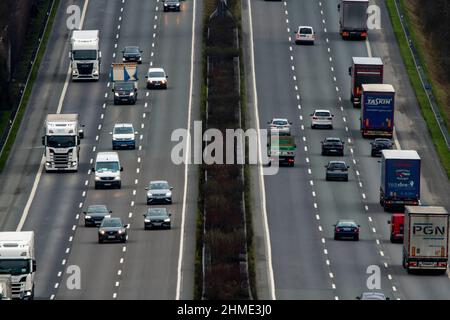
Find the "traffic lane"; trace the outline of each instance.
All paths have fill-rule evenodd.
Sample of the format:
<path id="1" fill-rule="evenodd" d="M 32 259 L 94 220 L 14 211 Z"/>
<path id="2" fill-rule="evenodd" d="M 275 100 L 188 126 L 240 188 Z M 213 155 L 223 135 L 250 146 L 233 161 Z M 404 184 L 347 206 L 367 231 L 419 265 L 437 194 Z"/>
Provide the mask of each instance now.
<path id="1" fill-rule="evenodd" d="M 0 230 L 15 230 L 18 224 L 32 188 L 33 182 L 42 158 L 43 149 L 41 143 L 41 137 L 42 127 L 47 113 L 55 112 L 59 99 L 59 95 L 54 95 L 53 92 L 61 92 L 68 66 L 66 59 L 60 59 L 61 56 L 65 57 L 68 49 L 68 44 L 66 40 L 67 30 L 65 26 L 66 14 L 65 10 L 69 4 L 81 4 L 81 1 L 63 1 L 57 10 L 53 29 L 50 33 L 46 49 L 29 100 L 22 122 L 4 169 L 0 174 Z"/>
<path id="2" fill-rule="evenodd" d="M 281 299 L 333 299 L 334 297 L 323 256 L 320 236 L 315 219 L 312 196 L 305 167 L 306 159 L 302 153 L 303 145 L 300 141 L 299 130 L 300 125 L 299 120 L 298 101 L 294 90 L 293 73 L 291 67 L 289 45 L 284 24 L 284 15 L 281 4 L 271 4 L 257 1 L 252 7 L 253 17 L 256 83 L 259 103 L 260 122 L 262 127 L 266 128 L 266 122 L 275 117 L 288 117 L 293 123 L 293 133 L 296 137 L 298 148 L 295 168 L 280 168 L 280 172 L 274 176 L 265 176 L 265 183 L 267 202 L 268 223 L 270 228 L 276 296 Z"/>
<path id="3" fill-rule="evenodd" d="M 149 129 L 143 140 L 142 169 L 139 175 L 140 180 L 132 226 L 135 231 L 132 236 L 137 240 L 128 249 L 126 265 L 118 295 L 118 299 L 174 299 L 176 294 L 177 268 L 179 252 L 179 245 L 181 226 L 181 216 L 183 204 L 184 170 L 184 165 L 175 165 L 171 159 L 171 151 L 174 144 L 170 140 L 173 130 L 187 127 L 189 92 L 190 62 L 192 8 L 185 3 L 182 13 L 160 13 L 161 24 L 157 30 L 157 37 L 154 55 L 151 60 L 154 67 L 163 67 L 169 76 L 168 90 L 150 90 L 150 111 L 149 116 L 146 120 L 146 125 Z M 172 214 L 172 230 L 145 231 L 142 214 L 147 210 L 145 187 L 150 180 L 167 180 L 173 187 L 173 204 L 168 206 L 155 204 L 150 207 L 167 207 Z M 172 50 L 175 43 L 178 50 Z"/>

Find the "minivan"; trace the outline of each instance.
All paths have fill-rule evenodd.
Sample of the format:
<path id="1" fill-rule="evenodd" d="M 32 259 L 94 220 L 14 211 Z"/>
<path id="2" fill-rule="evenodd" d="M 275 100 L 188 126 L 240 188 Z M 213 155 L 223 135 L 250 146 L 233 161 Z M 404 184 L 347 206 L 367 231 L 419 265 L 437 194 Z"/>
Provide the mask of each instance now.
<path id="1" fill-rule="evenodd" d="M 391 227 L 390 234 L 390 240 L 392 243 L 397 242 L 403 243 L 404 233 L 404 214 L 402 213 L 393 213 L 390 221 L 388 221 L 388 225 L 389 223 Z"/>
<path id="2" fill-rule="evenodd" d="M 121 188 L 121 173 L 123 169 L 120 164 L 119 157 L 117 152 L 99 152 L 96 157 L 95 166 L 92 170 L 95 174 L 95 189 L 104 188 Z"/>

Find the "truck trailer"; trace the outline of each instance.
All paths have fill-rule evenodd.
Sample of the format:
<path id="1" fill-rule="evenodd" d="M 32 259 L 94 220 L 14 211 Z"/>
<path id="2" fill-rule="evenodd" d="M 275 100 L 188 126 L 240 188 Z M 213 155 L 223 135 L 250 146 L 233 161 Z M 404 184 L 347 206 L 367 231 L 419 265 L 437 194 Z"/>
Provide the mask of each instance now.
<path id="1" fill-rule="evenodd" d="M 392 138 L 394 127 L 394 115 L 395 95 L 395 91 L 392 85 L 388 84 L 362 84 L 362 101 L 360 121 L 360 130 L 363 137 L 385 137 Z"/>
<path id="2" fill-rule="evenodd" d="M 351 38 L 355 38 L 366 39 L 368 32 L 367 22 L 368 18 L 368 14 L 369 0 L 340 0 L 338 5 L 339 17 L 339 27 L 340 33 L 343 39 Z"/>
<path id="3" fill-rule="evenodd" d="M 71 35 L 70 41 L 71 49 L 70 47 L 69 57 L 71 61 L 71 74 L 73 80 L 99 80 L 101 62 L 100 39 L 99 30 L 74 30 Z"/>
<path id="4" fill-rule="evenodd" d="M 362 88 L 362 84 L 383 84 L 383 74 L 384 66 L 381 58 L 377 57 L 352 57 L 352 63 L 349 69 L 349 74 L 351 77 L 351 92 L 350 99 L 354 107 L 359 107 L 361 103 Z"/>
<path id="5" fill-rule="evenodd" d="M 34 282 L 36 271 L 36 265 L 34 245 L 34 231 L 26 231 L 22 232 L 0 232 L 0 275 L 11 275 L 11 283 L 12 299 L 23 299 L 32 300 L 34 297 Z"/>
<path id="6" fill-rule="evenodd" d="M 48 114 L 44 124 L 44 135 L 42 138 L 42 143 L 45 148 L 44 154 L 45 156 L 45 167 L 46 171 L 77 171 L 79 166 L 79 161 L 80 141 L 84 136 L 84 132 L 80 127 L 78 114 Z"/>
<path id="7" fill-rule="evenodd" d="M 385 211 L 395 210 L 403 213 L 405 205 L 420 205 L 420 187 L 421 165 L 421 159 L 416 150 L 382 150 L 381 169 L 380 202 Z"/>
<path id="8" fill-rule="evenodd" d="M 276 134 L 274 135 L 269 135 L 269 138 L 267 150 L 269 161 L 269 167 L 272 163 L 276 163 L 281 166 L 289 166 L 293 167 L 295 163 L 296 147 L 295 140 L 293 136 L 289 135 L 280 135 Z"/>
<path id="9" fill-rule="evenodd" d="M 404 236 L 403 255 L 403 267 L 409 272 L 416 270 L 436 270 L 438 273 L 445 274 L 448 263 L 448 247 L 449 225 L 449 213 L 444 207 L 436 206 L 405 206 Z"/>

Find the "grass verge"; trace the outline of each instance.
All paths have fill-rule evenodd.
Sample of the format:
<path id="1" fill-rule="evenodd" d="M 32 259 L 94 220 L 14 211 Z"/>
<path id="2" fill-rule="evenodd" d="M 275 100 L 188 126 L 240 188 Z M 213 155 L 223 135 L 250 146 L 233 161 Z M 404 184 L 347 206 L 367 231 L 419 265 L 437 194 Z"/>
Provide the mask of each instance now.
<path id="1" fill-rule="evenodd" d="M 15 121 L 14 122 L 9 136 L 6 142 L 2 153 L 0 156 L 0 172 L 3 170 L 15 140 L 29 100 L 34 83 L 36 79 L 40 64 L 43 57 L 48 40 L 60 1 L 61 0 L 55 0 L 53 7 L 50 14 L 48 23 L 44 32 L 41 45 L 37 53 L 35 62 L 32 68 L 30 78 L 24 91 L 22 100 L 18 108 Z M 24 50 L 24 56 L 22 60 L 24 65 L 31 61 L 33 49 L 29 49 L 32 47 L 31 43 L 35 44 L 38 40 L 39 34 L 30 34 L 28 41 L 27 39 L 27 44 Z M 46 9 L 45 12 L 41 12 L 33 21 L 30 27 L 33 31 L 38 26 L 41 26 L 46 16 Z"/>
<path id="2" fill-rule="evenodd" d="M 422 114 L 424 118 L 442 164 L 449 178 L 450 178 L 450 152 L 441 133 L 433 112 L 429 104 L 427 96 L 424 90 L 412 56 L 409 47 L 408 42 L 405 35 L 399 18 L 397 12 L 394 0 L 387 0 L 386 3 L 389 13 L 391 21 L 405 66 L 409 77 L 410 82 L 414 90 L 421 109 Z M 406 18 L 406 22 L 408 23 L 408 18 Z M 413 44 L 418 48 L 417 47 L 416 43 Z"/>

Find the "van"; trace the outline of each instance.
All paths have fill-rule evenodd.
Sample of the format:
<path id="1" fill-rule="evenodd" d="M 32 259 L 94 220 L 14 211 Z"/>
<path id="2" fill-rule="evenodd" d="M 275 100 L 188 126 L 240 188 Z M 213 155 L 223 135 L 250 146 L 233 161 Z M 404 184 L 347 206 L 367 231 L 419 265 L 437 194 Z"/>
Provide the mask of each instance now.
<path id="1" fill-rule="evenodd" d="M 99 152 L 96 157 L 95 166 L 92 170 L 95 174 L 95 189 L 104 188 L 121 188 L 121 173 L 123 169 L 120 164 L 119 157 L 117 152 Z"/>
<path id="2" fill-rule="evenodd" d="M 404 214 L 402 213 L 394 213 L 388 223 L 391 227 L 390 234 L 390 240 L 392 243 L 397 242 L 401 243 L 403 242 L 404 234 Z"/>

